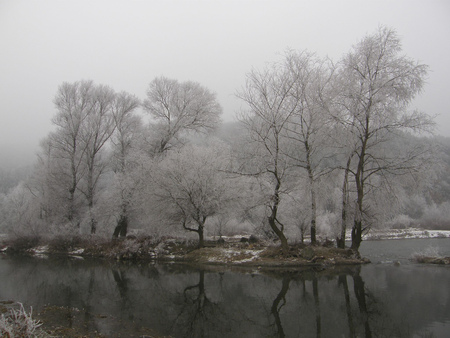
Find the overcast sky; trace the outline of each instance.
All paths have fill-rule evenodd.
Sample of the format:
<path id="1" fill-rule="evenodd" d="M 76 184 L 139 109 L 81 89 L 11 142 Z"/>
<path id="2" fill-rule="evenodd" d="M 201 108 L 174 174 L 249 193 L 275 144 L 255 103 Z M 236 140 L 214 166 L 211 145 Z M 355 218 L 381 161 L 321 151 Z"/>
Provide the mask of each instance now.
<path id="1" fill-rule="evenodd" d="M 406 55 L 431 67 L 424 93 L 414 101 L 413 107 L 437 116 L 439 134 L 450 136 L 450 0 L 326 1 L 250 1 L 242 0 L 176 1 L 52 0 L 31 1 L 19 0 L 0 0 L 0 166 L 13 165 L 25 156 L 30 163 L 41 139 L 52 129 L 51 120 L 55 113 L 52 101 L 59 85 L 64 81 L 73 82 L 84 79 L 92 79 L 95 83 L 108 84 L 117 91 L 125 90 L 143 99 L 149 82 L 156 77 L 161 75 L 181 81 L 190 80 L 198 82 L 217 94 L 220 103 L 224 109 L 224 120 L 231 121 L 241 104 L 233 95 L 244 83 L 245 74 L 253 67 L 261 68 L 267 62 L 278 60 L 280 56 L 288 47 L 297 50 L 306 49 L 337 60 L 367 34 L 373 33 L 379 25 L 385 25 L 395 29 L 401 38 Z"/>

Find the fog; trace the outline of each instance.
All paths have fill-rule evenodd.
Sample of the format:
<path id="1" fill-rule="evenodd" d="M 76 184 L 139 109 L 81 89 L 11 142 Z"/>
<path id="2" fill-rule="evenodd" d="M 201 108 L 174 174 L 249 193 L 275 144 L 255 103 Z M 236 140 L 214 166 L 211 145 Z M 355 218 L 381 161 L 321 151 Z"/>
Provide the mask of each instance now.
<path id="1" fill-rule="evenodd" d="M 198 82 L 215 92 L 224 110 L 223 120 L 232 121 L 241 104 L 233 95 L 244 83 L 245 73 L 277 59 L 288 48 L 299 50 L 307 49 L 323 56 L 327 55 L 336 61 L 366 34 L 372 32 L 381 24 L 394 28 L 402 39 L 404 54 L 431 67 L 424 93 L 412 103 L 412 108 L 417 108 L 431 115 L 437 115 L 438 133 L 450 137 L 450 99 L 446 84 L 450 76 L 450 48 L 447 42 L 450 35 L 450 4 L 446 1 L 331 1 L 174 1 L 40 1 L 0 0 L 0 41 L 2 48 L 0 55 L 0 167 L 12 167 L 32 163 L 40 141 L 52 128 L 51 119 L 55 113 L 53 99 L 59 85 L 64 81 L 71 82 L 86 79 L 111 86 L 117 91 L 125 90 L 143 99 L 149 82 L 156 77 L 161 75 L 182 81 L 189 80 Z"/>

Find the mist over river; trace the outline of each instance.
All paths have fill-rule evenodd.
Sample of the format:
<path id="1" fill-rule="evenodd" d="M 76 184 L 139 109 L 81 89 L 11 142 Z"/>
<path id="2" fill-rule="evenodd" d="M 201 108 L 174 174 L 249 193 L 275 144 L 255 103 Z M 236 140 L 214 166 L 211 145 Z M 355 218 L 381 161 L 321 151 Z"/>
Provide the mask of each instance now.
<path id="1" fill-rule="evenodd" d="M 33 307 L 33 314 L 49 308 L 58 309 L 49 320 L 65 327 L 77 327 L 78 331 L 86 335 L 101 334 L 110 337 L 121 336 L 230 337 L 450 337 L 450 266 L 416 264 L 410 261 L 411 254 L 433 247 L 443 255 L 450 255 L 450 239 L 430 239 L 371 241 L 363 242 L 360 253 L 373 261 L 369 265 L 334 268 L 324 270 L 298 269 L 288 271 L 225 267 L 190 266 L 177 264 L 125 263 L 98 260 L 49 257 L 45 258 L 0 255 L 0 300 L 14 300 Z"/>

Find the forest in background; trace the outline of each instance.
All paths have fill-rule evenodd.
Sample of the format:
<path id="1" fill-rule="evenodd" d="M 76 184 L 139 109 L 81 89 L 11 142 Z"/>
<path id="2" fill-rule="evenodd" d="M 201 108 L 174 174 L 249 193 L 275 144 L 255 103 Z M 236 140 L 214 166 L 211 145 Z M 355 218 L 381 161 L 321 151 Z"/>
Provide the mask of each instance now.
<path id="1" fill-rule="evenodd" d="M 421 227 L 428 229 L 450 229 L 450 138 L 432 136 L 433 121 L 430 115 L 410 109 L 409 103 L 425 86 L 427 67 L 403 55 L 399 38 L 393 30 L 381 26 L 376 32 L 365 37 L 337 62 L 303 51 L 287 50 L 279 61 L 248 72 L 244 86 L 235 93 L 248 108 L 236 114 L 238 122 L 222 123 L 220 117 L 222 110 L 214 93 L 200 84 L 159 77 L 150 82 L 145 100 L 87 80 L 61 84 L 54 98 L 56 113 L 52 121 L 56 128 L 43 139 L 35 165 L 29 169 L 0 172 L 0 233 L 43 236 L 93 234 L 108 237 L 125 237 L 130 231 L 157 236 L 194 234 L 202 245 L 204 237 L 247 233 L 278 239 L 285 249 L 289 241 L 302 241 L 307 236 L 313 242 L 326 238 L 335 240 L 338 246 L 343 246 L 346 232 L 351 231 L 353 249 L 358 249 L 364 233 L 373 228 L 392 228 Z"/>

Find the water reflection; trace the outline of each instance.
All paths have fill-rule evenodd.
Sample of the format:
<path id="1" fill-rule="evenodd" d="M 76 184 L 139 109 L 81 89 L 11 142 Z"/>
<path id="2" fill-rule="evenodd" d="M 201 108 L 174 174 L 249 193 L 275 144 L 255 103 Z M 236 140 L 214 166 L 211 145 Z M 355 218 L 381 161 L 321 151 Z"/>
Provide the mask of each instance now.
<path id="1" fill-rule="evenodd" d="M 0 261 L 0 299 L 13 299 L 40 310 L 46 305 L 59 306 L 60 325 L 81 327 L 86 334 L 96 331 L 107 336 L 142 336 L 148 329 L 155 334 L 179 337 L 368 337 L 376 336 L 403 337 L 423 336 L 438 337 L 440 331 L 449 334 L 447 324 L 450 320 L 450 293 L 448 287 L 450 280 L 450 269 L 444 267 L 414 266 L 397 267 L 376 265 L 321 271 L 308 270 L 286 271 L 242 271 L 192 267 L 180 265 L 132 265 L 94 261 L 44 260 L 20 257 L 2 257 Z"/>

